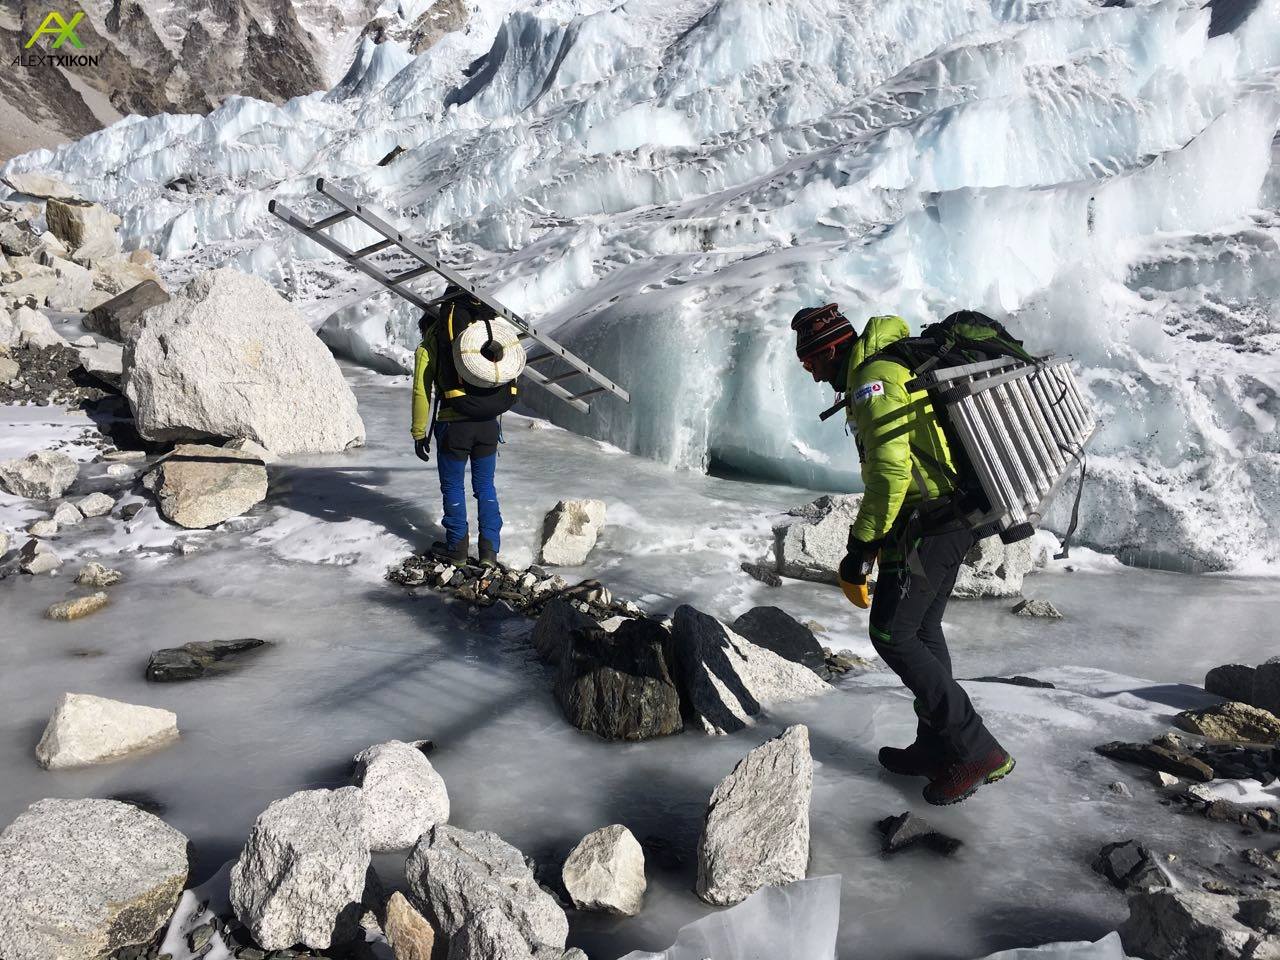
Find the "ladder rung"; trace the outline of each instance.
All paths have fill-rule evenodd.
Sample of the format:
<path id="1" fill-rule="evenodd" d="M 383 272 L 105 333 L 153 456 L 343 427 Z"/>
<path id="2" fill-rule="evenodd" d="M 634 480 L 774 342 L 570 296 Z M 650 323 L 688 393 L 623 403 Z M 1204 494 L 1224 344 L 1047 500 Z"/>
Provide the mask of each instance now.
<path id="1" fill-rule="evenodd" d="M 552 352 L 546 352 L 535 356 L 526 358 L 526 366 L 530 366 L 557 357 L 558 355 Z"/>
<path id="2" fill-rule="evenodd" d="M 420 267 L 414 268 L 388 278 L 391 283 L 398 285 L 426 274 L 435 272 L 434 268 L 430 266 L 425 265 Z"/>
<path id="3" fill-rule="evenodd" d="M 575 368 L 557 375 L 547 377 L 545 382 L 550 383 L 559 383 L 577 376 L 583 375 L 580 371 Z"/>
<path id="4" fill-rule="evenodd" d="M 322 230 L 348 219 L 353 215 L 349 212 L 344 210 L 322 219 L 313 224 L 309 225 L 309 229 L 314 230 Z"/>
<path id="5" fill-rule="evenodd" d="M 600 386 L 574 395 L 570 398 L 573 400 L 580 401 L 588 397 L 604 392 L 608 392 L 609 387 Z"/>
<path id="6" fill-rule="evenodd" d="M 378 252 L 396 243 L 395 240 L 389 238 L 381 240 L 358 249 L 353 253 L 353 257 L 362 258 Z"/>

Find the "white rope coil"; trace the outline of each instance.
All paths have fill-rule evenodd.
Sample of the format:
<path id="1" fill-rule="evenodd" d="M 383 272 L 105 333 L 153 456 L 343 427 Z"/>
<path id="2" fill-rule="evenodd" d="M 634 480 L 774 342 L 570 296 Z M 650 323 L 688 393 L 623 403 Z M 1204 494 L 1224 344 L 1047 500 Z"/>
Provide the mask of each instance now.
<path id="1" fill-rule="evenodd" d="M 455 365 L 460 377 L 469 383 L 481 387 L 494 387 L 509 383 L 519 377 L 525 366 L 526 354 L 514 327 L 501 318 L 495 317 L 487 324 L 482 321 L 472 321 L 453 342 Z M 501 356 L 495 360 L 485 356 L 483 349 L 490 340 L 490 328 L 492 332 L 492 338 L 501 348 Z"/>

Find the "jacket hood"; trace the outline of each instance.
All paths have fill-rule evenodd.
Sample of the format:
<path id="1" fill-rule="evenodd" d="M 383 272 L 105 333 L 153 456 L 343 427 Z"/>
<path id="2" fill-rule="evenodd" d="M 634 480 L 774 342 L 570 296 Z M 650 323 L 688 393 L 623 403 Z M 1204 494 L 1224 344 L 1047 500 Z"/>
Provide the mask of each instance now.
<path id="1" fill-rule="evenodd" d="M 882 315 L 870 318 L 854 346 L 849 369 L 850 375 L 869 358 L 894 342 L 909 336 L 910 332 L 906 322 L 901 317 L 894 315 Z"/>

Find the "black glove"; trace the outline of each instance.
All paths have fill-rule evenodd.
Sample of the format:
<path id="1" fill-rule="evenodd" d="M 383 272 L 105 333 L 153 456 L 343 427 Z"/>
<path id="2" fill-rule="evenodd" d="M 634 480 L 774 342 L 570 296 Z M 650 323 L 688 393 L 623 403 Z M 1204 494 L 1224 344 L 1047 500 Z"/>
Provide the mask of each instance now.
<path id="1" fill-rule="evenodd" d="M 427 437 L 415 440 L 414 447 L 415 453 L 418 458 L 424 462 L 429 462 L 430 458 L 430 439 Z"/>

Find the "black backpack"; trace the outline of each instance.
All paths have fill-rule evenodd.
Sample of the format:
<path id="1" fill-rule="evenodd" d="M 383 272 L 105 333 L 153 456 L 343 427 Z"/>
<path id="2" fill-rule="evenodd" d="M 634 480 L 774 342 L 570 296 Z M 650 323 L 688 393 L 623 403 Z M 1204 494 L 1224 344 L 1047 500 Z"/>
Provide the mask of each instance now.
<path id="1" fill-rule="evenodd" d="M 493 419 L 508 411 L 517 401 L 518 393 L 516 381 L 492 387 L 482 387 L 467 381 L 459 375 L 454 360 L 453 341 L 472 323 L 492 319 L 495 315 L 491 308 L 459 288 L 455 287 L 446 292 L 446 298 L 440 302 L 440 319 L 435 325 L 435 348 L 437 357 L 435 383 L 441 409 L 451 411 L 463 419 L 475 421 Z"/>

